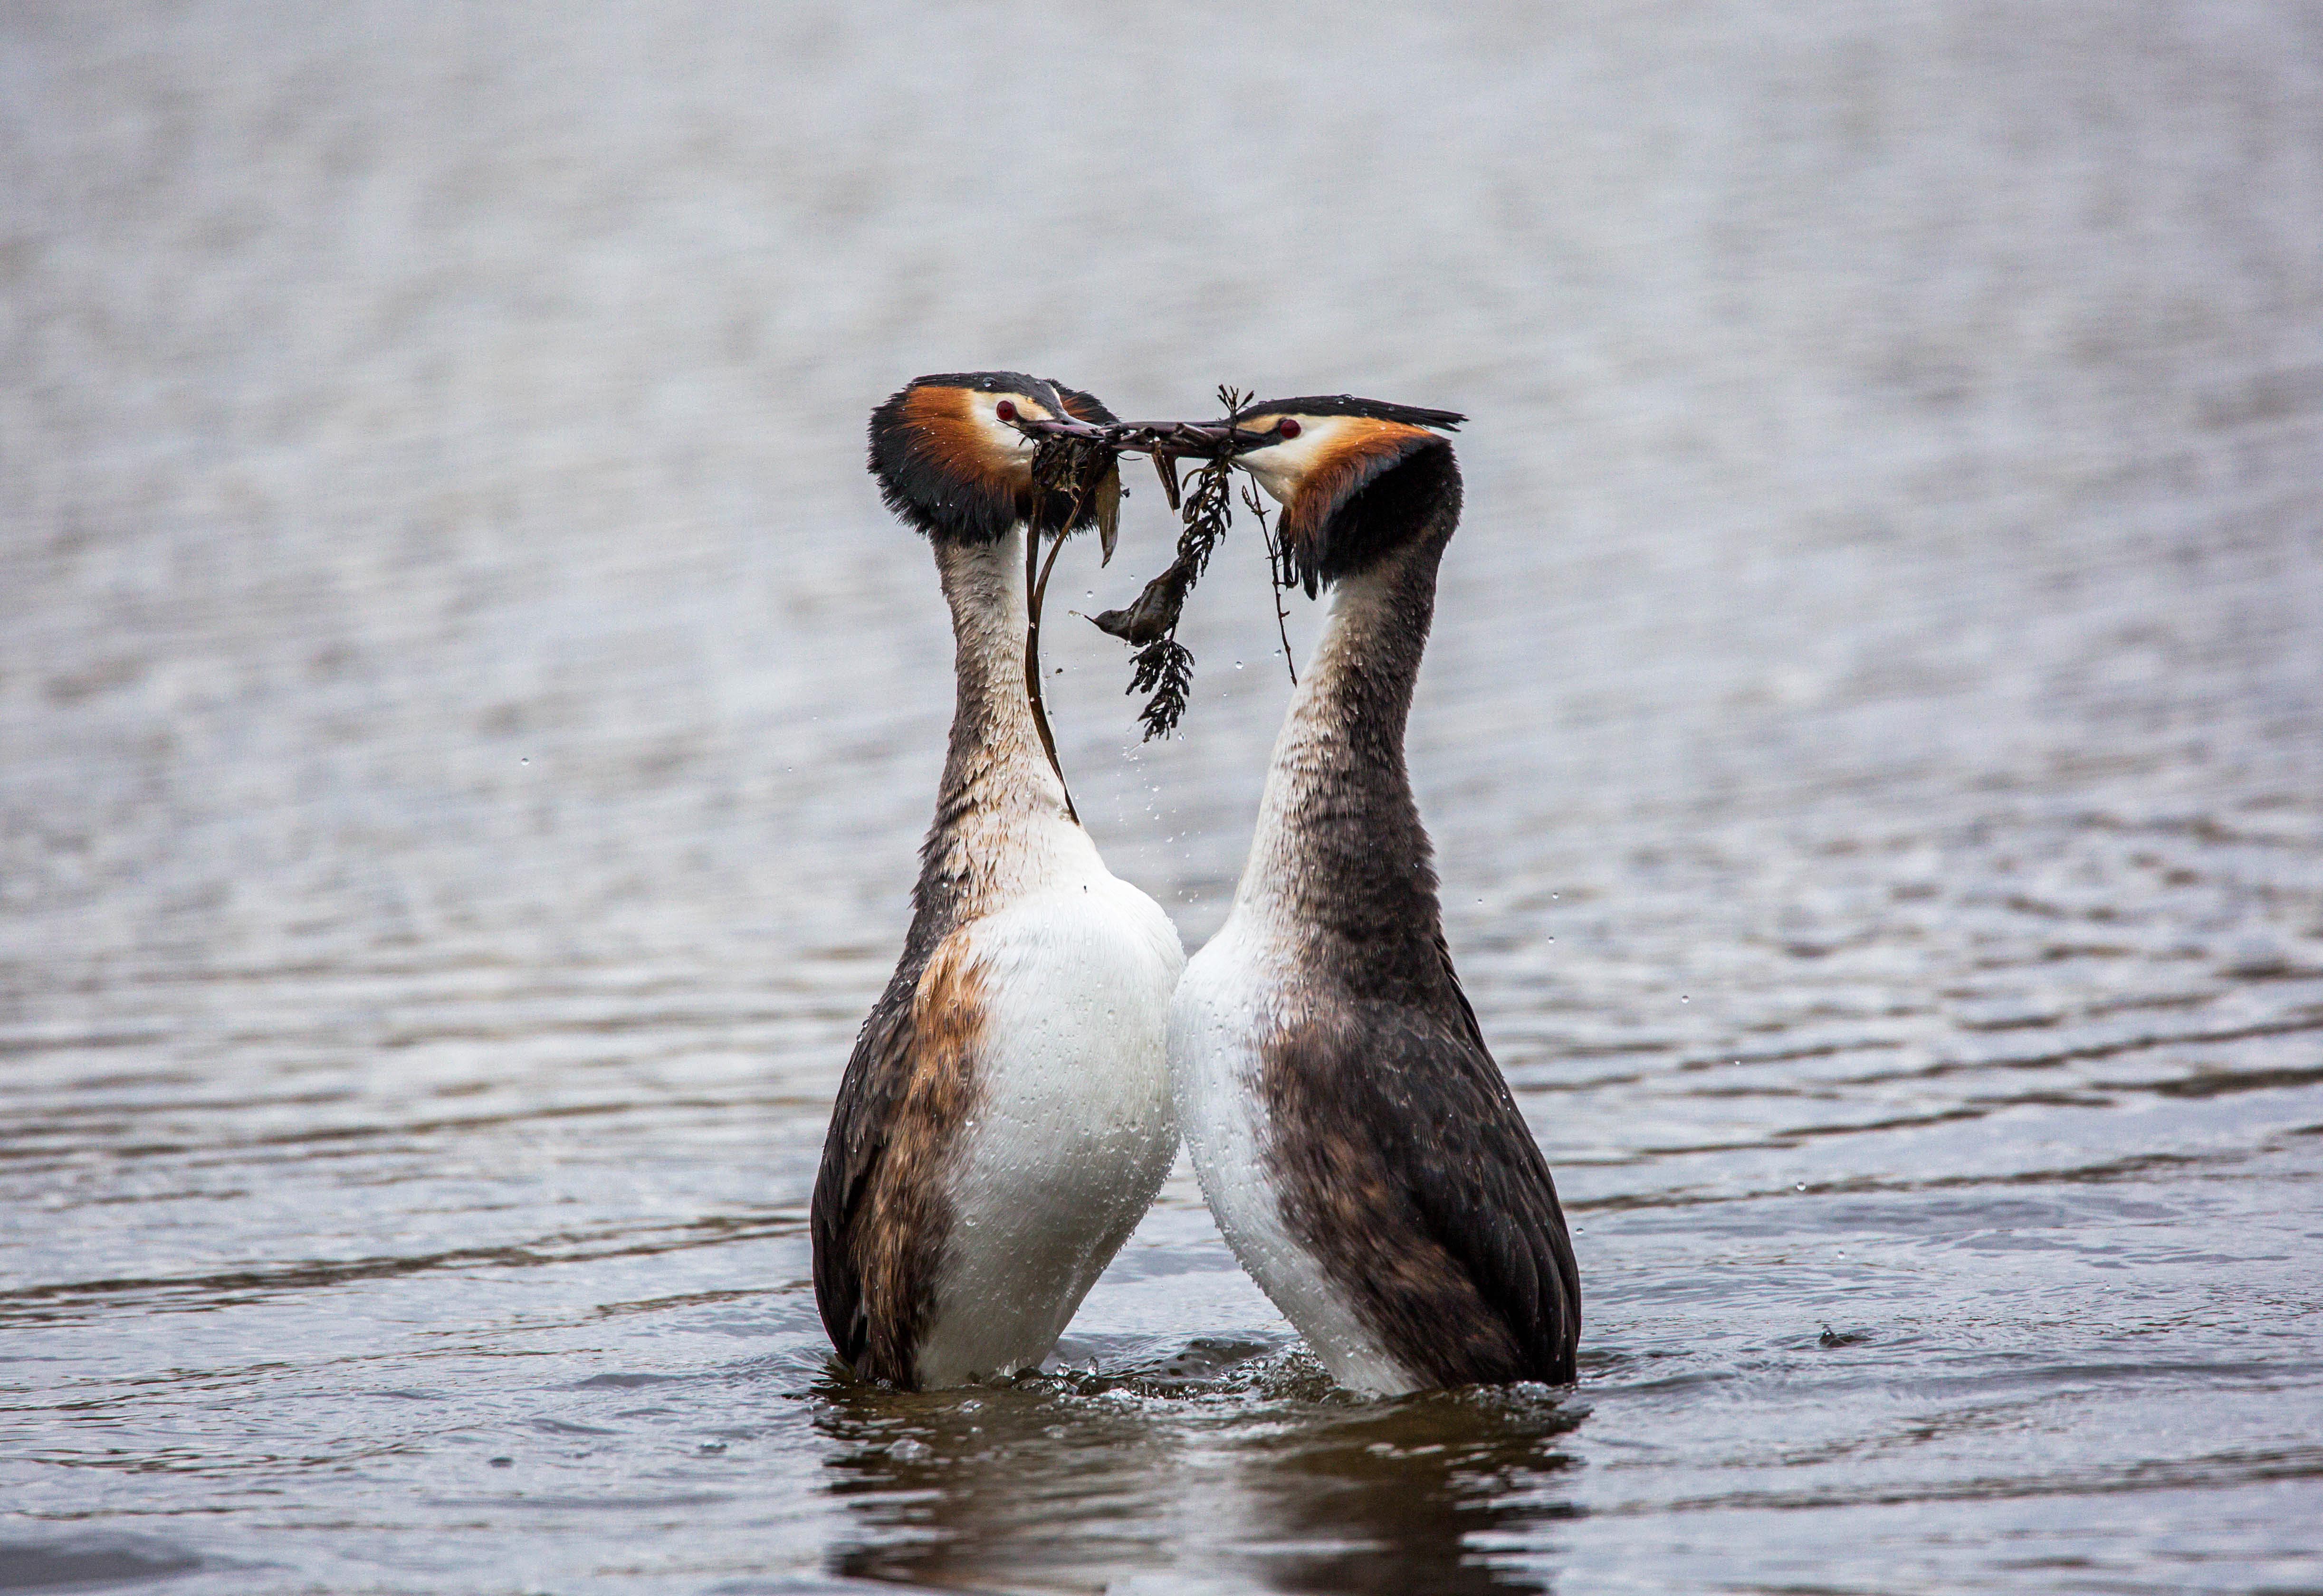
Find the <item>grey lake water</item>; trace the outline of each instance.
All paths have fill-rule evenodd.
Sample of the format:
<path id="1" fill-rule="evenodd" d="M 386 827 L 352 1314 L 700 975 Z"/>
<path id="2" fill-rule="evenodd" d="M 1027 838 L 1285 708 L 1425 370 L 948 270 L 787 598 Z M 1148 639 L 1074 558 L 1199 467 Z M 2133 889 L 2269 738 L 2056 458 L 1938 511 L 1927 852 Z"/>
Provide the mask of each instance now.
<path id="1" fill-rule="evenodd" d="M 418 5 L 11 5 L 0 9 L 0 1589 L 225 1596 L 297 1591 L 2323 1591 L 2323 12 L 2300 3 L 1068 7 Z M 805 1207 L 831 1090 L 898 947 L 950 707 L 950 639 L 926 550 L 880 509 L 860 463 L 868 408 L 916 372 L 996 366 L 1058 375 L 1138 416 L 1210 415 L 1217 383 L 1461 408 L 1467 489 L 1410 743 L 1466 986 L 1568 1201 L 1587 1298 L 1579 1384 L 1364 1403 L 1334 1392 L 1218 1239 L 1183 1162 L 1040 1377 L 973 1391 L 886 1395 L 834 1378 L 810 1293 Z M 1197 694 L 1180 740 L 1138 746 L 1119 646 L 1068 619 L 1049 643 L 1062 753 L 1099 844 L 1200 943 L 1225 916 L 1288 686 L 1256 540 L 1239 532 L 1194 601 Z M 1162 496 L 1133 472 L 1120 558 L 1070 548 L 1056 581 L 1071 609 L 1121 603 L 1168 555 Z"/>

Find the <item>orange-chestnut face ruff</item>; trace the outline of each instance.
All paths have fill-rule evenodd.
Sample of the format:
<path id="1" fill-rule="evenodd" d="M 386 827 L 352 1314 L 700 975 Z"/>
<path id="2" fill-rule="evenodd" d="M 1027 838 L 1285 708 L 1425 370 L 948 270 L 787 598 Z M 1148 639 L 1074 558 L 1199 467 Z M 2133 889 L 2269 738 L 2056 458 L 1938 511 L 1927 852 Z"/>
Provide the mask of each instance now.
<path id="1" fill-rule="evenodd" d="M 874 411 L 869 428 L 869 465 L 889 509 L 936 541 L 987 543 L 1002 538 L 1015 523 L 1032 520 L 1036 507 L 1032 469 L 1036 445 L 1012 423 L 1060 418 L 1108 425 L 1116 419 L 1101 402 L 1085 391 L 1021 373 L 1003 371 L 923 375 L 900 390 Z M 1075 527 L 1089 524 L 1092 513 L 1086 510 Z M 1043 526 L 1050 533 L 1069 528 Z"/>
<path id="2" fill-rule="evenodd" d="M 1447 491 L 1456 506 L 1459 477 L 1450 445 L 1436 429 L 1454 430 L 1465 419 L 1460 414 L 1340 395 L 1285 399 L 1246 406 L 1233 419 L 1241 434 L 1272 433 L 1279 441 L 1236 454 L 1235 460 L 1283 507 L 1278 531 L 1292 573 L 1312 596 L 1319 585 L 1357 573 L 1391 549 L 1421 533 Z"/>

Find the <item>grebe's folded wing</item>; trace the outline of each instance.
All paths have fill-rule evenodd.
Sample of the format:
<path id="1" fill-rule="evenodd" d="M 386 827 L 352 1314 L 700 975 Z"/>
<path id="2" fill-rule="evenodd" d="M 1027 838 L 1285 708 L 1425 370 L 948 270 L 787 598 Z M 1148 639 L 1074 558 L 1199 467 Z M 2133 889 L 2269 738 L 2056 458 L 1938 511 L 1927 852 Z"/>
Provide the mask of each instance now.
<path id="1" fill-rule="evenodd" d="M 812 1209 L 813 1285 L 825 1328 L 843 1361 L 859 1369 L 870 1333 L 853 1235 L 911 1069 L 918 965 L 907 959 L 862 1025 L 835 1103 L 815 1187 Z"/>
<path id="2" fill-rule="evenodd" d="M 1462 1002 L 1447 1013 L 1383 1002 L 1356 1003 L 1329 1020 L 1302 1024 L 1283 1039 L 1273 1112 L 1286 1220 L 1336 1274 L 1391 1354 L 1433 1384 L 1572 1380 L 1579 1325 L 1577 1269 L 1548 1167 Z"/>
<path id="3" fill-rule="evenodd" d="M 1466 1023 L 1458 1049 L 1434 1048 L 1422 1090 L 1435 1112 L 1400 1121 L 1392 1155 L 1432 1234 L 1464 1265 L 1488 1303 L 1506 1320 L 1526 1359 L 1520 1377 L 1559 1383 L 1573 1380 L 1581 1312 L 1577 1266 L 1549 1167 L 1488 1050 L 1464 995 L 1459 1001 Z"/>

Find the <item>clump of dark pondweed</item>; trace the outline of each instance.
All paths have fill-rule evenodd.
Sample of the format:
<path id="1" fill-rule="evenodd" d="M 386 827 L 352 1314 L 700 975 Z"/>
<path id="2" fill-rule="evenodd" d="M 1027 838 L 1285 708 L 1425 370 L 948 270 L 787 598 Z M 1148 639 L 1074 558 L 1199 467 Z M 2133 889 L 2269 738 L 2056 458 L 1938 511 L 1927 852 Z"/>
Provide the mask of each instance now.
<path id="1" fill-rule="evenodd" d="M 1130 693 L 1150 694 L 1140 716 L 1146 740 L 1167 736 L 1182 720 L 1191 686 L 1195 656 L 1175 637 L 1186 600 L 1232 525 L 1235 497 L 1232 477 L 1235 450 L 1228 446 L 1202 463 L 1180 494 L 1173 455 L 1159 450 L 1152 455 L 1167 497 L 1181 515 L 1182 529 L 1172 563 L 1148 583 L 1133 604 L 1090 617 L 1094 624 L 1135 648 Z M 1279 594 L 1286 576 L 1260 498 L 1246 487 L 1242 496 L 1267 538 L 1270 564 L 1276 588 L 1279 629 L 1284 626 Z M 1217 394 L 1229 423 L 1237 419 L 1253 397 L 1247 391 L 1222 385 Z M 1290 658 L 1286 630 L 1283 657 Z"/>
<path id="2" fill-rule="evenodd" d="M 1068 436 L 1046 436 L 1038 440 L 1031 467 L 1033 492 L 1032 531 L 1026 541 L 1026 611 L 1025 683 L 1035 726 L 1045 754 L 1064 791 L 1066 814 L 1078 820 L 1046 711 L 1040 660 L 1041 623 L 1048 581 L 1068 535 L 1085 521 L 1094 524 L 1099 534 L 1103 560 L 1109 563 L 1116 544 L 1121 491 L 1116 451 L 1100 442 Z M 1046 561 L 1040 560 L 1041 532 L 1047 531 L 1051 540 Z"/>

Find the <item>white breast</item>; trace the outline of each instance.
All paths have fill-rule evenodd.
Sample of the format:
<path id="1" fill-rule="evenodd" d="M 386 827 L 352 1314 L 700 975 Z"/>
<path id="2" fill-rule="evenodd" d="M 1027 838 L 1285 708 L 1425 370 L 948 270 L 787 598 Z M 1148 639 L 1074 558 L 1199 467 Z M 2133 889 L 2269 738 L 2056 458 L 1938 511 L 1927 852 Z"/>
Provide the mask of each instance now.
<path id="1" fill-rule="evenodd" d="M 1176 929 L 1152 899 L 1108 874 L 1090 846 L 1085 856 L 968 931 L 988 1007 L 978 1061 L 979 1096 L 950 1191 L 955 1215 L 933 1322 L 918 1356 L 922 1380 L 932 1387 L 1037 1365 L 1048 1353 L 1089 1289 L 1148 1208 L 1174 1159 L 1179 1138 L 1163 1043 L 1169 998 L 1185 962 Z"/>
<path id="2" fill-rule="evenodd" d="M 1168 1050 L 1180 1121 L 1202 1190 L 1221 1231 L 1244 1266 L 1344 1386 L 1371 1394 L 1398 1393 L 1417 1389 L 1420 1383 L 1387 1354 L 1312 1253 L 1289 1233 L 1263 1154 L 1272 1134 L 1260 1087 L 1261 1045 L 1285 1020 L 1288 962 L 1261 916 L 1238 904 L 1219 933 L 1189 961 L 1170 1008 Z"/>

